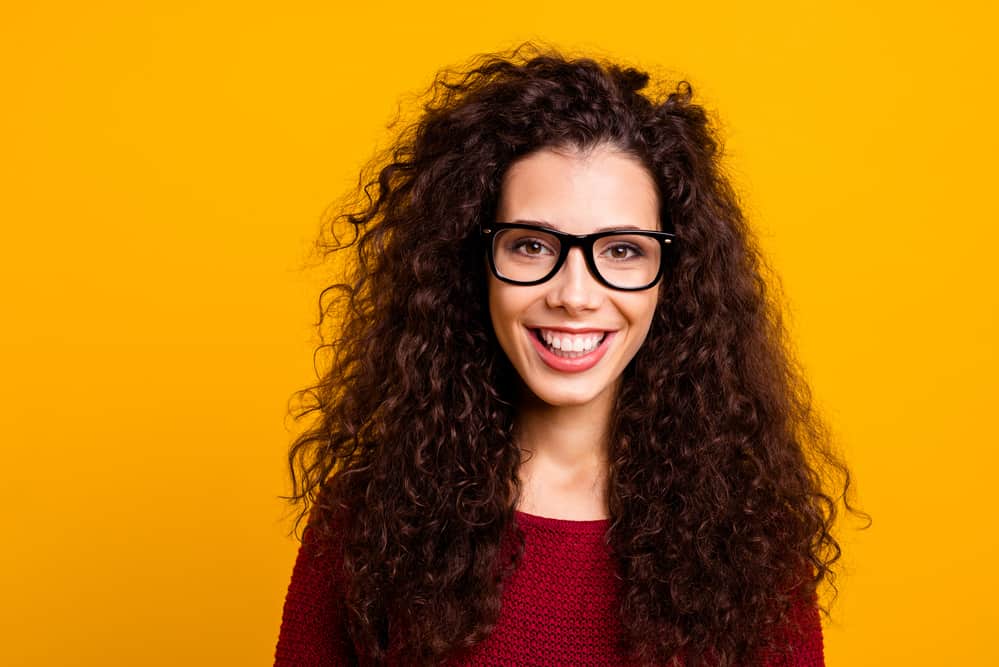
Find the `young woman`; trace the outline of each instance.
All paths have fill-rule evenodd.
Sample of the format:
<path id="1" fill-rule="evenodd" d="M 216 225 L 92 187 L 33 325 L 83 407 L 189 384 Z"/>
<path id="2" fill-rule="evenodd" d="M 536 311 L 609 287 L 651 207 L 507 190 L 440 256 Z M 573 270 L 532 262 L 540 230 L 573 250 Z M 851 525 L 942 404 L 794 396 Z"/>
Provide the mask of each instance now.
<path id="1" fill-rule="evenodd" d="M 400 137 L 364 191 L 366 198 L 333 221 L 328 247 L 354 249 L 347 276 L 323 293 L 338 296 L 321 309 L 336 326 L 327 368 L 301 410 L 317 419 L 290 449 L 293 497 L 307 523 L 284 608 L 276 665 L 414 664 L 497 665 L 823 665 L 817 586 L 831 579 L 840 548 L 831 533 L 837 502 L 820 484 L 826 471 L 838 472 L 844 502 L 850 474 L 836 456 L 792 358 L 758 250 L 719 163 L 719 148 L 706 116 L 684 82 L 663 94 L 643 93 L 650 77 L 635 69 L 522 48 L 507 56 L 482 56 L 465 71 L 438 76 L 420 119 Z"/>

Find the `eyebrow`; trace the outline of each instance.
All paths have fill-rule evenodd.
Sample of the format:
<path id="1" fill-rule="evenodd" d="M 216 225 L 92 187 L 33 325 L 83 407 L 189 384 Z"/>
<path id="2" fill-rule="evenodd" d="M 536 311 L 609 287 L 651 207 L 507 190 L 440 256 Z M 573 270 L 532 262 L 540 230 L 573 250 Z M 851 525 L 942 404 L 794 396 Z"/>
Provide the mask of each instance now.
<path id="1" fill-rule="evenodd" d="M 597 233 L 605 231 L 629 230 L 644 231 L 660 231 L 657 229 L 648 229 L 632 225 L 611 225 L 597 228 L 591 233 Z M 546 221 L 519 219 L 510 221 L 515 223 L 536 225 L 550 228 L 559 231 L 565 231 L 558 226 L 550 222 Z"/>

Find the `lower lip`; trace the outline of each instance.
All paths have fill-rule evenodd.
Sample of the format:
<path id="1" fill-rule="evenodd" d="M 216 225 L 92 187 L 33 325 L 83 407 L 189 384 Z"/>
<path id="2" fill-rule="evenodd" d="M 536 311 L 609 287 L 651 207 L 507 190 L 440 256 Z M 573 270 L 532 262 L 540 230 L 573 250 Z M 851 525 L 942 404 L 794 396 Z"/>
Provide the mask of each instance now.
<path id="1" fill-rule="evenodd" d="M 573 358 L 563 358 L 554 354 L 538 339 L 533 330 L 528 329 L 527 333 L 539 355 L 546 365 L 557 371 L 574 373 L 588 370 L 597 364 L 606 352 L 616 332 L 608 332 L 598 346 L 593 350 L 585 355 Z"/>

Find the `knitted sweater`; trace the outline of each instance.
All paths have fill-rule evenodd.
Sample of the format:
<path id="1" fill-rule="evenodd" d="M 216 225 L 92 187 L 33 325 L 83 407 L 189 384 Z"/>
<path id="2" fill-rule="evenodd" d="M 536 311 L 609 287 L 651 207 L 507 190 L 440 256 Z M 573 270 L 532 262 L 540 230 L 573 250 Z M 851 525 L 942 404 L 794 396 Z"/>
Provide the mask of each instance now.
<path id="1" fill-rule="evenodd" d="M 449 663 L 449 667 L 506 665 L 585 666 L 630 664 L 615 646 L 622 630 L 615 614 L 616 589 L 611 558 L 603 539 L 609 520 L 574 521 L 542 517 L 517 511 L 517 520 L 525 535 L 525 550 L 522 561 L 503 588 L 499 618 L 493 631 L 485 640 Z M 313 558 L 310 529 L 306 528 L 285 601 L 274 667 L 312 667 L 358 665 L 354 647 L 346 631 L 342 601 L 342 583 L 331 578 L 336 569 L 332 560 Z M 822 630 L 816 606 L 802 603 L 794 610 L 793 621 L 803 628 L 802 638 L 793 643 L 793 658 L 767 657 L 763 661 L 764 667 L 818 667 L 824 665 Z"/>

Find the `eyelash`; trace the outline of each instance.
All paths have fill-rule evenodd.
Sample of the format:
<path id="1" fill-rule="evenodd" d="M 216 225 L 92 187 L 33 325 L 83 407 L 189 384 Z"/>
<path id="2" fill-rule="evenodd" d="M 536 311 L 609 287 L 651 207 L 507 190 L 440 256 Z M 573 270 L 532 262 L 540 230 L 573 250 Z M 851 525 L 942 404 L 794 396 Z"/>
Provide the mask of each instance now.
<path id="1" fill-rule="evenodd" d="M 552 254 L 557 254 L 542 241 L 538 239 L 524 238 L 523 239 L 519 239 L 512 244 L 511 248 L 515 251 L 522 252 L 523 247 L 533 244 L 536 244 L 546 249 Z"/>
<path id="2" fill-rule="evenodd" d="M 633 257 L 639 257 L 643 256 L 641 249 L 633 245 L 625 243 L 620 243 L 608 247 L 605 251 L 611 251 L 618 248 L 624 248 L 634 254 L 627 257 L 620 259 L 629 259 Z"/>

